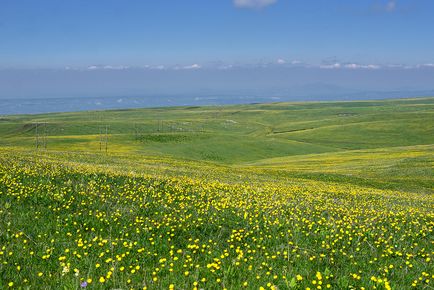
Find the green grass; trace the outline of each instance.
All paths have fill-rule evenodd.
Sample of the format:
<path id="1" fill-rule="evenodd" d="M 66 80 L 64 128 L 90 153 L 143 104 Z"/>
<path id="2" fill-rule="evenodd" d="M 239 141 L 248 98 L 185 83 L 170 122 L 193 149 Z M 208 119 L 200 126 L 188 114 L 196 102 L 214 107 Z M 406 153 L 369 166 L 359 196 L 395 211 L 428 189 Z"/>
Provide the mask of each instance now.
<path id="1" fill-rule="evenodd" d="M 0 146 L 7 148 L 18 148 L 29 150 L 35 147 L 35 122 L 46 123 L 46 128 L 40 125 L 39 133 L 46 131 L 48 151 L 53 152 L 79 152 L 93 154 L 100 154 L 100 134 L 108 127 L 108 151 L 110 155 L 125 154 L 139 158 L 152 156 L 183 160 L 206 161 L 222 165 L 236 167 L 253 164 L 257 167 L 265 165 L 263 160 L 274 160 L 273 170 L 279 170 L 288 176 L 327 175 L 355 177 L 398 189 L 403 185 L 402 190 L 432 191 L 431 174 L 432 151 L 430 145 L 434 144 L 434 97 L 377 101 L 289 103 L 258 104 L 215 107 L 181 107 L 43 114 L 37 115 L 5 116 L 0 121 Z M 412 156 L 415 146 L 425 145 L 426 154 L 420 161 Z M 358 163 L 360 152 L 364 152 L 364 162 Z"/>
<path id="2" fill-rule="evenodd" d="M 171 284 L 177 289 L 313 289 L 330 287 L 336 289 L 432 289 L 434 273 L 434 98 L 418 98 L 379 101 L 284 103 L 207 107 L 183 107 L 7 116 L 0 118 L 0 289 L 81 289 L 80 284 L 88 280 L 87 289 L 169 289 Z M 36 151 L 36 122 L 48 124 L 39 126 L 39 133 L 46 132 L 47 149 L 40 147 Z M 109 132 L 107 150 L 100 140 L 106 126 Z"/>
<path id="3" fill-rule="evenodd" d="M 33 137 L 35 133 L 34 122 L 47 122 L 47 131 L 50 136 L 94 135 L 107 125 L 111 134 L 120 134 L 131 137 L 137 132 L 143 134 L 162 132 L 185 132 L 210 133 L 230 138 L 234 135 L 241 137 L 252 136 L 258 139 L 308 141 L 312 143 L 329 143 L 338 148 L 345 147 L 350 140 L 359 147 L 370 148 L 382 145 L 395 146 L 429 144 L 432 140 L 433 127 L 432 122 L 434 111 L 433 98 L 419 99 L 355 102 L 305 103 L 285 103 L 229 106 L 223 107 L 205 107 L 189 108 L 179 107 L 163 109 L 146 109 L 92 112 L 62 113 L 39 115 L 11 116 L 4 119 L 8 120 L 0 122 L 0 132 L 6 136 Z M 57 142 L 50 144 L 56 149 Z"/>
<path id="4" fill-rule="evenodd" d="M 268 170 L 276 170 L 285 171 L 287 175 L 320 180 L 332 180 L 350 184 L 362 184 L 378 188 L 400 190 L 415 191 L 427 193 L 432 193 L 434 189 L 434 184 L 433 180 L 434 172 L 434 145 L 417 145 L 419 146 L 396 147 L 392 147 L 377 149 L 353 150 L 333 153 L 315 154 L 277 158 L 264 159 L 250 164 L 253 167 L 265 168 Z"/>

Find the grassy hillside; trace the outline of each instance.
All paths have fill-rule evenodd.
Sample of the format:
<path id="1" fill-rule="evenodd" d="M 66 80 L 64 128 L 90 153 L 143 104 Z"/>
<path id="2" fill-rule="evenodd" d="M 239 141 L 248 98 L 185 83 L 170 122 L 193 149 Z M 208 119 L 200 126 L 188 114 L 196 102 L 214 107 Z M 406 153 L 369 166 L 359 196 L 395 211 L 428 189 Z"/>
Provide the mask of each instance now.
<path id="1" fill-rule="evenodd" d="M 434 141 L 434 98 L 419 98 L 376 101 L 289 103 L 259 104 L 216 107 L 184 107 L 63 113 L 37 115 L 5 116 L 0 119 L 0 147 L 7 148 L 34 150 L 36 142 L 36 123 L 44 123 L 38 128 L 41 147 L 42 134 L 46 134 L 47 152 L 80 152 L 90 154 L 105 154 L 105 143 L 100 144 L 100 138 L 108 131 L 108 154 L 112 156 L 121 155 L 136 160 L 149 157 L 168 158 L 175 160 L 203 161 L 240 168 L 252 165 L 281 170 L 281 174 L 293 177 L 342 179 L 346 182 L 362 182 L 367 181 L 369 185 L 398 189 L 429 191 L 433 189 L 432 178 L 432 145 Z M 422 156 L 414 156 L 415 150 L 423 151 Z"/>
<path id="2" fill-rule="evenodd" d="M 301 155 L 303 156 L 296 156 L 272 158 L 258 161 L 251 164 L 253 168 L 263 168 L 264 171 L 270 171 L 279 172 L 288 176 L 317 180 L 325 180 L 350 184 L 359 184 L 377 188 L 424 192 L 432 193 L 434 190 L 434 145 L 419 145 L 418 146 L 392 147 L 376 149 L 355 150 L 332 153 Z"/>
<path id="3" fill-rule="evenodd" d="M 434 98 L 383 101 L 261 104 L 214 107 L 189 107 L 11 116 L 0 117 L 0 289 L 332 289 L 432 289 L 434 275 Z M 108 127 L 107 153 L 99 141 Z"/>
<path id="4" fill-rule="evenodd" d="M 48 114 L 42 115 L 8 116 L 0 118 L 1 145 L 31 148 L 35 141 L 36 122 L 46 122 L 46 128 L 40 125 L 39 132 L 47 131 L 47 145 L 50 150 L 79 150 L 93 152 L 99 151 L 99 133 L 108 127 L 110 152 L 132 151 L 147 154 L 171 155 L 180 158 L 217 161 L 232 164 L 240 162 L 282 156 L 339 151 L 351 149 L 361 149 L 432 144 L 434 133 L 434 98 L 418 99 L 356 102 L 294 103 L 284 103 L 228 106 L 224 107 L 185 107 L 171 108 Z M 196 150 L 189 150 L 193 144 Z"/>
<path id="5" fill-rule="evenodd" d="M 431 262 L 434 248 L 434 200 L 432 195 L 378 189 L 339 181 L 287 178 L 271 171 L 265 174 L 258 168 L 240 169 L 164 159 L 151 159 L 141 163 L 125 158 L 53 153 L 37 155 L 7 150 L 0 155 L 0 288 L 25 289 L 224 289 L 321 289 L 358 289 L 362 287 L 378 289 L 428 289 L 434 268 Z"/>

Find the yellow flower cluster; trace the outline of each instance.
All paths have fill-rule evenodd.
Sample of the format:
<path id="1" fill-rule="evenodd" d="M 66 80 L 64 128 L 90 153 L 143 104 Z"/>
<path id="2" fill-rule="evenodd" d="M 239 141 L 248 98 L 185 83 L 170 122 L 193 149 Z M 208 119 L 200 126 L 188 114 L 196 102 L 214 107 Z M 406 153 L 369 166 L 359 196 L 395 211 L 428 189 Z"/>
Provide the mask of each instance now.
<path id="1" fill-rule="evenodd" d="M 178 176 L 125 174 L 112 168 L 107 170 L 46 159 L 32 159 L 5 153 L 0 160 L 0 288 L 83 288 L 92 286 L 98 289 L 243 289 L 392 289 L 431 288 L 434 277 L 432 258 L 434 251 L 434 196 L 391 191 L 330 182 L 274 180 L 269 182 L 236 183 Z"/>

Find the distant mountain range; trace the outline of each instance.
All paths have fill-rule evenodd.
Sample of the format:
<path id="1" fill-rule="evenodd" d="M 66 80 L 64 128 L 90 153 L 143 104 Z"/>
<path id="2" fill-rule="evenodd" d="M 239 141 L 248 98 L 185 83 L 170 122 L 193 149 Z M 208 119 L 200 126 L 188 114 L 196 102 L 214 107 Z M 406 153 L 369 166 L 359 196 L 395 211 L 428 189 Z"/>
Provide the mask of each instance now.
<path id="1" fill-rule="evenodd" d="M 338 86 L 317 83 L 292 87 L 286 90 L 277 90 L 269 94 L 258 92 L 249 94 L 247 93 L 214 95 L 184 95 L 186 94 L 174 95 L 133 96 L 89 97 L 70 98 L 72 97 L 56 98 L 22 98 L 0 99 L 0 115 L 21 114 L 30 114 L 58 112 L 117 109 L 122 109 L 148 107 L 182 106 L 201 105 L 220 105 L 274 102 L 297 101 L 364 100 L 434 96 L 434 90 L 406 91 L 359 91 L 346 89 Z"/>

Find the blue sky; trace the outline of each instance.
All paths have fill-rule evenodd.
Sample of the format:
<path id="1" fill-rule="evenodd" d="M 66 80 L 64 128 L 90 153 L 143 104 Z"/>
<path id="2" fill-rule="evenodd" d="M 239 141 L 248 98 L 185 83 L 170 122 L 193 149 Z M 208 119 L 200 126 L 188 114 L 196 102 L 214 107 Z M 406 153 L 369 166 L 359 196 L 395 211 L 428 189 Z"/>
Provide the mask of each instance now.
<path id="1" fill-rule="evenodd" d="M 434 0 L 398 0 L 394 1 L 366 0 L 359 1 L 335 0 L 296 1 L 284 0 L 220 0 L 216 1 L 190 0 L 175 1 L 171 0 L 78 0 L 70 1 L 48 0 L 1 0 L 0 5 L 0 67 L 39 67 L 88 66 L 96 64 L 130 66 L 192 64 L 204 64 L 213 62 L 236 63 L 253 63 L 274 61 L 281 58 L 288 62 L 296 60 L 314 64 L 333 61 L 384 64 L 421 64 L 434 62 Z"/>
<path id="2" fill-rule="evenodd" d="M 129 94 L 176 93 L 177 88 L 186 93 L 210 93 L 231 92 L 225 85 L 227 79 L 240 81 L 231 84 L 232 92 L 254 92 L 264 94 L 274 91 L 284 94 L 296 87 L 317 85 L 345 87 L 350 90 L 401 90 L 434 89 L 434 0 L 362 0 L 358 1 L 338 0 L 151 0 L 0 0 L 0 98 L 84 95 L 101 96 L 117 94 Z M 110 92 L 103 84 L 114 86 Z M 82 88 L 72 95 L 71 89 Z M 348 77 L 342 82 L 342 74 Z M 53 72 L 57 80 L 53 82 Z M 92 83 L 88 79 L 98 80 Z"/>

